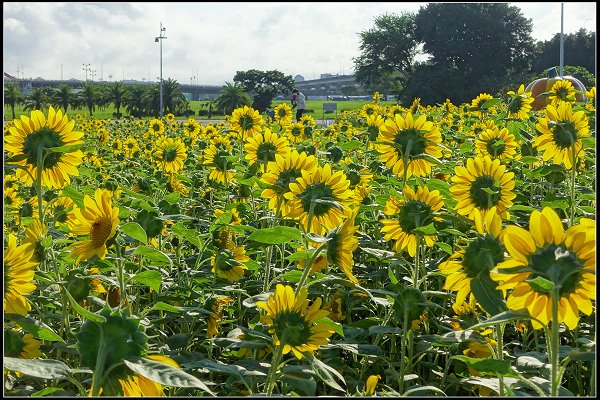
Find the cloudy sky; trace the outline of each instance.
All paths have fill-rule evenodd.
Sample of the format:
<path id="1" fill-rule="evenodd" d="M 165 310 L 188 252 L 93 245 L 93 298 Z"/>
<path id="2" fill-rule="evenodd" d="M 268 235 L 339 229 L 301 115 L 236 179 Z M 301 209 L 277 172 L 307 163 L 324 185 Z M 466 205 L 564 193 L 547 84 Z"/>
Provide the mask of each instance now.
<path id="1" fill-rule="evenodd" d="M 172 78 L 181 83 L 220 85 L 232 81 L 236 71 L 254 69 L 265 71 L 275 69 L 293 76 L 299 74 L 308 79 L 319 78 L 321 73 L 352 74 L 352 59 L 358 55 L 360 42 L 358 33 L 373 27 L 375 17 L 387 13 L 416 12 L 428 3 L 382 2 L 199 2 L 128 3 L 54 2 L 45 3 L 24 2 L 3 2 L 3 71 L 23 78 L 66 79 L 85 79 L 87 69 L 88 79 L 110 81 L 126 79 L 157 81 L 160 74 L 160 46 L 155 41 L 161 22 L 166 29 L 162 43 L 163 79 Z M 533 21 L 532 37 L 541 41 L 550 39 L 561 30 L 561 2 L 520 2 L 511 4 L 521 7 L 523 16 Z M 596 32 L 596 2 L 564 2 L 563 32 L 572 34 L 582 28 Z"/>

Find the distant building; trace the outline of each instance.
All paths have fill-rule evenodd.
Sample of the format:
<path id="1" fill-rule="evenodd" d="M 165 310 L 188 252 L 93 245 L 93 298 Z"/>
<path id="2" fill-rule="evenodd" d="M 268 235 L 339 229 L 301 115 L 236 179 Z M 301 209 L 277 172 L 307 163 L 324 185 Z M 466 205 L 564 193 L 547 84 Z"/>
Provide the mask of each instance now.
<path id="1" fill-rule="evenodd" d="M 294 79 L 295 82 L 301 82 L 305 81 L 305 79 L 301 74 L 300 76 L 299 74 L 295 76 Z"/>

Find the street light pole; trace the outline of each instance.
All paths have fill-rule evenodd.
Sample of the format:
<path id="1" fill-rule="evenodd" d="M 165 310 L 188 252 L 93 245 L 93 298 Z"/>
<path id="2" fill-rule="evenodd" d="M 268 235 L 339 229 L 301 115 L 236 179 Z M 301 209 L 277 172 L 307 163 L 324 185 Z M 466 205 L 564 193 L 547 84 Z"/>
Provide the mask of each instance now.
<path id="1" fill-rule="evenodd" d="M 83 64 L 83 68 L 86 74 L 85 82 L 86 81 L 87 83 L 88 79 L 87 77 L 88 71 L 90 71 L 91 70 L 90 65 L 92 64 L 86 63 L 88 64 L 84 63 Z"/>
<path id="2" fill-rule="evenodd" d="M 166 36 L 163 36 L 163 31 L 164 33 L 167 29 L 163 27 L 161 21 L 160 26 L 160 32 L 159 36 L 155 38 L 155 42 L 159 42 L 160 46 L 160 104 L 159 115 L 162 119 L 163 111 L 163 89 L 162 68 L 162 39 L 166 39 Z"/>

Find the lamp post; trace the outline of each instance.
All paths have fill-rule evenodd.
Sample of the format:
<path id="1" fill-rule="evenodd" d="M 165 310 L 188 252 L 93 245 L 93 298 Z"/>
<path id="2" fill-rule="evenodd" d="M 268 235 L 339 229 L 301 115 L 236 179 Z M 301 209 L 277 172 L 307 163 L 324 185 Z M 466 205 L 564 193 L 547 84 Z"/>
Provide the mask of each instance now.
<path id="1" fill-rule="evenodd" d="M 155 42 L 159 42 L 160 44 L 160 104 L 159 115 L 162 119 L 163 111 L 163 89 L 162 68 L 162 39 L 166 39 L 166 36 L 163 36 L 163 34 L 166 30 L 167 29 L 162 26 L 162 21 L 160 24 L 160 32 L 159 36 L 155 38 Z"/>

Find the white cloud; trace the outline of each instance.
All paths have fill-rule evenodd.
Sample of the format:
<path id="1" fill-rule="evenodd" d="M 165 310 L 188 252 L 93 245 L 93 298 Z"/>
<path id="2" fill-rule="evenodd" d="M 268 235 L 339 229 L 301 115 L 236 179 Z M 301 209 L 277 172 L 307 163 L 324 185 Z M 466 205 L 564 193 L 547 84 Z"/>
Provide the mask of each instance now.
<path id="1" fill-rule="evenodd" d="M 108 80 L 133 79 L 155 79 L 159 75 L 160 47 L 155 41 L 161 21 L 166 29 L 166 37 L 163 41 L 163 77 L 170 77 L 182 83 L 188 83 L 193 75 L 199 84 L 222 84 L 233 79 L 236 71 L 251 69 L 267 70 L 276 69 L 293 76 L 299 73 L 309 80 L 323 73 L 352 73 L 353 60 L 359 53 L 359 32 L 372 28 L 375 17 L 387 13 L 417 12 L 425 3 L 381 2 L 248 2 L 220 3 L 216 2 L 184 3 L 56 3 L 4 2 L 3 69 L 13 75 L 21 64 L 26 77 L 52 79 L 69 78 L 84 79 L 83 64 L 89 63 L 96 72 L 96 79 Z M 522 8 L 524 16 L 533 21 L 533 37 L 538 40 L 549 40 L 560 31 L 560 3 L 510 3 Z M 564 4 L 564 31 L 571 34 L 582 27 L 595 32 L 596 3 L 568 3 Z"/>

